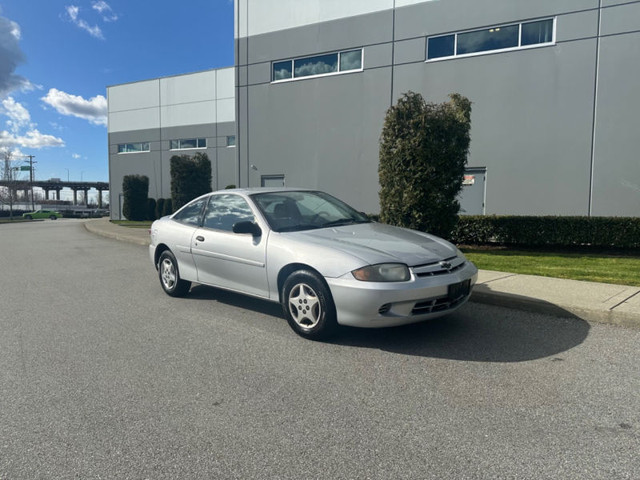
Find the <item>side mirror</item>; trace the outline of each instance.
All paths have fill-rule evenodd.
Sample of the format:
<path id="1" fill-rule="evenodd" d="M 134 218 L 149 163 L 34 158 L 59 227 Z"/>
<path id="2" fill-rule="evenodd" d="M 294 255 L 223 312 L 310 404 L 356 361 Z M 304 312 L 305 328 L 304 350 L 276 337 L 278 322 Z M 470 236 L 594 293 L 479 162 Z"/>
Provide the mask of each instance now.
<path id="1" fill-rule="evenodd" d="M 232 231 L 237 234 L 250 234 L 255 237 L 261 236 L 262 232 L 258 224 L 253 222 L 247 221 L 242 221 L 234 224 L 232 228 Z"/>

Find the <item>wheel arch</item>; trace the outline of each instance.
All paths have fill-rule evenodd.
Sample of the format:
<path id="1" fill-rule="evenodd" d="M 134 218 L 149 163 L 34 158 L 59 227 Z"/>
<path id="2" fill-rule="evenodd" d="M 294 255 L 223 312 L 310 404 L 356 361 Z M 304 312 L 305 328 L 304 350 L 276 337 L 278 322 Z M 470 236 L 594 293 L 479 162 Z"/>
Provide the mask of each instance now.
<path id="1" fill-rule="evenodd" d="M 323 275 L 316 269 L 307 264 L 301 263 L 292 263 L 282 267 L 278 274 L 277 280 L 278 294 L 278 299 L 281 304 L 283 300 L 282 295 L 282 290 L 285 282 L 288 277 L 294 272 L 300 270 L 306 270 L 315 273 L 324 284 L 328 291 L 331 292 L 331 291 Z"/>
<path id="2" fill-rule="evenodd" d="M 164 251 L 170 251 L 170 248 L 165 244 L 162 243 L 157 245 L 154 254 L 154 264 L 157 271 L 160 257 Z"/>

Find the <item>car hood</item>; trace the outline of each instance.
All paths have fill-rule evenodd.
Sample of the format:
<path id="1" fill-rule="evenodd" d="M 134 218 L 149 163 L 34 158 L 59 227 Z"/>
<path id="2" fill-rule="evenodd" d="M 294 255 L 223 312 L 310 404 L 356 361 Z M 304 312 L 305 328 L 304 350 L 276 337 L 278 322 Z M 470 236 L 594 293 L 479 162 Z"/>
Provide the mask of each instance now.
<path id="1" fill-rule="evenodd" d="M 411 230 L 377 223 L 366 223 L 301 232 L 295 234 L 301 241 L 340 250 L 345 253 L 358 257 L 367 264 L 374 264 L 388 262 L 396 262 L 414 266 L 432 263 L 455 256 L 457 252 L 456 247 L 446 241 L 435 236 Z"/>

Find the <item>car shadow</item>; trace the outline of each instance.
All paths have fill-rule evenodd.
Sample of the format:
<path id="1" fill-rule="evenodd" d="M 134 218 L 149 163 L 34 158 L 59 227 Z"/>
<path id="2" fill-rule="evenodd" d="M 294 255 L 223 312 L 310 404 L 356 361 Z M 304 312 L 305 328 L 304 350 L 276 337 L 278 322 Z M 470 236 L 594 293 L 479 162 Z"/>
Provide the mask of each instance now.
<path id="1" fill-rule="evenodd" d="M 558 356 L 584 342 L 591 328 L 587 322 L 571 313 L 550 305 L 547 313 L 535 313 L 494 305 L 469 302 L 455 313 L 435 320 L 399 327 L 384 329 L 369 329 L 343 328 L 340 336 L 333 341 L 337 344 L 365 348 L 374 348 L 399 354 L 478 362 L 520 362 Z"/>
<path id="2" fill-rule="evenodd" d="M 340 327 L 337 335 L 326 342 L 338 346 L 376 349 L 406 355 L 478 362 L 522 362 L 551 357 L 557 361 L 562 359 L 560 355 L 584 342 L 590 332 L 590 326 L 586 321 L 569 312 L 551 304 L 542 309 L 545 313 L 533 313 L 493 304 L 469 302 L 453 314 L 434 320 L 398 327 L 371 329 Z M 192 288 L 188 298 L 212 300 L 284 320 L 279 304 L 210 287 L 197 285 Z M 523 305 L 527 305 L 527 297 L 519 297 Z"/>
<path id="3" fill-rule="evenodd" d="M 191 299 L 215 301 L 228 305 L 253 311 L 265 315 L 282 318 L 282 308 L 280 304 L 257 298 L 213 287 L 201 285 L 194 285 L 191 289 L 187 298 Z"/>

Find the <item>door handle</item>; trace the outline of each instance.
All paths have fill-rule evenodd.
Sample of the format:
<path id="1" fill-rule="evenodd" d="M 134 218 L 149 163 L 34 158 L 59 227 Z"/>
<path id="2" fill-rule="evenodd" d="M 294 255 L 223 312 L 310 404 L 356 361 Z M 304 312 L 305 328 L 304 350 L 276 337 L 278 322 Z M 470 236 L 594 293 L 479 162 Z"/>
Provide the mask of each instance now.
<path id="1" fill-rule="evenodd" d="M 197 236 L 196 239 L 196 240 L 200 242 L 204 242 L 205 240 L 205 238 L 201 236 Z"/>

